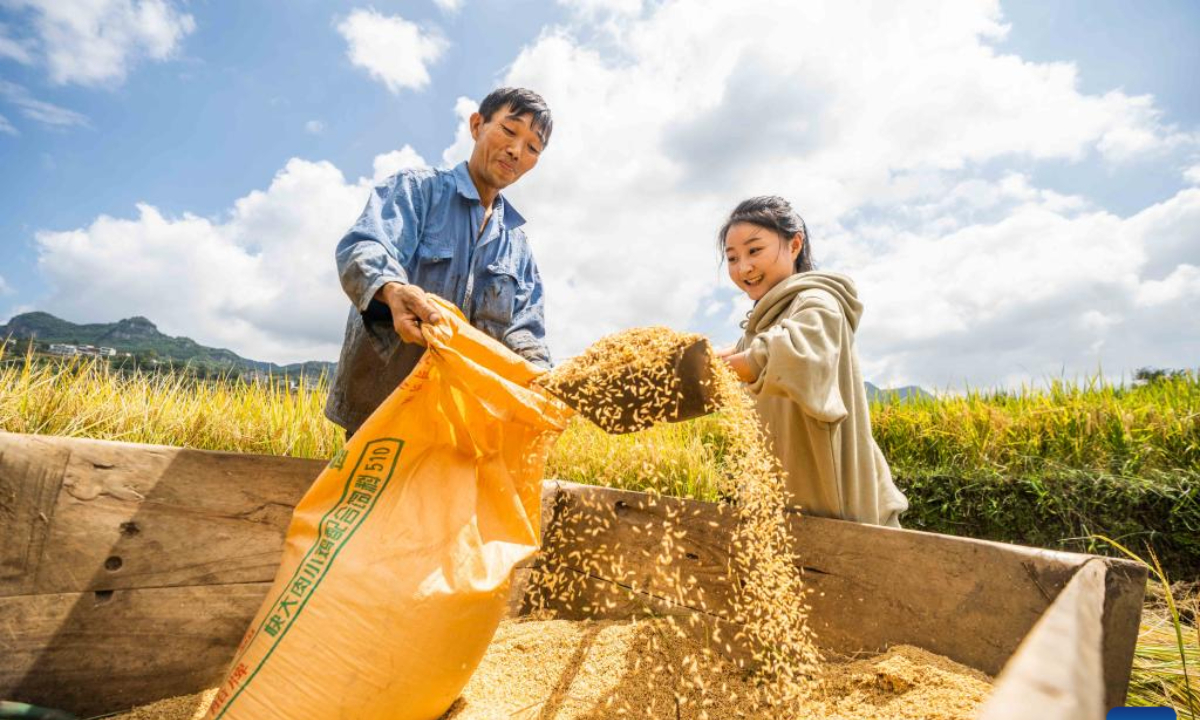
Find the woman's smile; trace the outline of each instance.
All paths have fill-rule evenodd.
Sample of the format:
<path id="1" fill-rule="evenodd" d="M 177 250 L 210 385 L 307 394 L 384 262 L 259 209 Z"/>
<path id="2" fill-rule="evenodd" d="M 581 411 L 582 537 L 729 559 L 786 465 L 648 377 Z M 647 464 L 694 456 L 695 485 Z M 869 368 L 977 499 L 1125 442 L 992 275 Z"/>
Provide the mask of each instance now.
<path id="1" fill-rule="evenodd" d="M 736 222 L 727 228 L 723 237 L 723 242 L 730 279 L 753 300 L 757 300 L 794 272 L 795 261 L 804 245 L 799 233 L 787 238 L 772 230 L 747 222 Z"/>

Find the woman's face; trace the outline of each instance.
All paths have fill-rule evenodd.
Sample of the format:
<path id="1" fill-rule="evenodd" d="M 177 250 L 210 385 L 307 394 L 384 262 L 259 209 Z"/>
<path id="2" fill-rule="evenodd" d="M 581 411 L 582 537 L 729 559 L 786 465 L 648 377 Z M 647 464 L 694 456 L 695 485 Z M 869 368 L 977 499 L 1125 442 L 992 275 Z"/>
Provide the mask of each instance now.
<path id="1" fill-rule="evenodd" d="M 736 223 L 728 229 L 725 242 L 725 250 L 729 275 L 732 281 L 756 302 L 778 283 L 793 274 L 795 259 L 799 256 L 803 241 L 800 232 L 785 241 L 776 231 L 748 223 Z"/>

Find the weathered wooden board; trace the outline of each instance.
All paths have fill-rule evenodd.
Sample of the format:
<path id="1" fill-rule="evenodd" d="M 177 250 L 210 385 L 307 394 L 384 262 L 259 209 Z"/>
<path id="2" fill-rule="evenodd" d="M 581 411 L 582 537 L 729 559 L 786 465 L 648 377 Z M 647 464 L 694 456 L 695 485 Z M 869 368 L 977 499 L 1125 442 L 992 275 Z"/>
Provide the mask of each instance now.
<path id="1" fill-rule="evenodd" d="M 82 717 L 131 707 L 166 697 L 191 693 L 219 684 L 247 626 L 270 587 L 270 582 L 53 594 L 0 598 L 0 697 L 68 710 Z"/>
<path id="2" fill-rule="evenodd" d="M 36 567 L 44 553 L 65 466 L 69 457 L 68 450 L 27 442 L 5 442 L 7 438 L 17 437 L 0 435 L 0 595 L 32 592 L 35 578 L 29 568 Z"/>
<path id="3" fill-rule="evenodd" d="M 1084 564 L 1037 622 L 996 680 L 995 690 L 980 713 L 980 720 L 1024 720 L 1030 717 L 1032 708 L 1040 720 L 1092 720 L 1104 716 L 1104 696 L 1102 651 L 1104 592 L 1106 569 L 1102 561 L 1094 560 Z"/>
<path id="4" fill-rule="evenodd" d="M 1080 566 L 1094 557 L 949 536 L 860 525 L 796 515 L 789 526 L 810 589 L 810 621 L 824 647 L 843 653 L 876 652 L 896 644 L 915 644 L 995 675 Z M 734 516 L 729 508 L 609 489 L 562 483 L 559 522 L 571 525 L 560 544 L 549 550 L 546 562 L 561 563 L 604 581 L 595 588 L 618 583 L 628 592 L 585 598 L 567 612 L 581 614 L 579 604 L 590 605 L 589 612 L 615 617 L 629 616 L 640 606 L 661 605 L 661 592 L 654 587 L 659 537 L 644 530 L 661 526 L 667 517 L 684 535 L 676 541 L 681 577 L 694 576 L 703 590 L 703 603 L 687 599 L 694 610 L 723 616 L 729 609 L 731 587 L 726 568 Z M 1111 568 L 1105 602 L 1112 606 L 1105 618 L 1105 666 L 1112 669 L 1105 679 L 1110 706 L 1123 702 L 1147 571 L 1122 560 L 1095 559 Z M 605 549 L 616 549 L 623 561 L 622 573 L 584 561 Z"/>
<path id="5" fill-rule="evenodd" d="M 45 457 L 45 462 L 19 461 L 0 464 L 0 484 L 27 489 L 24 495 L 55 498 L 43 523 L 13 521 L 16 533 L 40 532 L 42 537 L 22 541 L 28 548 L 18 561 L 6 559 L 4 573 L 0 578 L 0 596 L 33 593 L 68 593 L 120 588 L 157 587 L 271 581 L 281 556 L 282 541 L 293 507 L 325 465 L 319 461 L 86 440 L 18 435 L 0 433 L 0 457 L 23 458 Z"/>
<path id="6" fill-rule="evenodd" d="M 1102 658 L 1105 687 L 1105 708 L 1121 707 L 1125 702 L 1132 669 L 1132 661 L 1137 643 L 1148 575 L 1148 569 L 1131 562 L 1104 560 L 1106 566 L 1103 615 Z"/>

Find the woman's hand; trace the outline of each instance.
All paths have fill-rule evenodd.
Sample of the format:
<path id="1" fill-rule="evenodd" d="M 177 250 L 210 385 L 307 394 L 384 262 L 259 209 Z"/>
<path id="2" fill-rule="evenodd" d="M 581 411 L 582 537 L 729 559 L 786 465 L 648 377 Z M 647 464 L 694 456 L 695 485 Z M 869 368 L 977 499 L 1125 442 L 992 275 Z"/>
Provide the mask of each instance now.
<path id="1" fill-rule="evenodd" d="M 723 355 L 717 355 L 720 359 L 724 360 L 742 382 L 749 383 L 754 382 L 757 378 L 748 360 L 748 351 L 744 351 Z"/>
<path id="2" fill-rule="evenodd" d="M 714 348 L 713 353 L 715 358 L 722 359 L 726 358 L 736 352 L 736 345 L 732 345 L 720 348 Z"/>

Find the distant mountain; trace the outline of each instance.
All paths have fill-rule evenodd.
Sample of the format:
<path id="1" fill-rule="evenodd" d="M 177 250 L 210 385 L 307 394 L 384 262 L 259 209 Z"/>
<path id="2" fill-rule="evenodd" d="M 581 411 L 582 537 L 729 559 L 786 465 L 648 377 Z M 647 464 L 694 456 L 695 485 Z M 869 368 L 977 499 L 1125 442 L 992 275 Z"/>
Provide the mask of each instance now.
<path id="1" fill-rule="evenodd" d="M 931 393 L 917 386 L 906 386 L 898 388 L 880 388 L 869 382 L 865 382 L 866 389 L 869 403 L 878 400 L 884 402 L 902 402 L 913 399 L 924 399 L 934 397 Z"/>
<path id="2" fill-rule="evenodd" d="M 235 369 L 245 372 L 258 372 L 282 375 L 316 375 L 333 372 L 334 363 L 315 361 L 285 365 L 247 359 L 227 349 L 204 346 L 187 337 L 173 337 L 161 333 L 150 319 L 140 316 L 124 319 L 115 323 L 75 324 L 44 312 L 29 312 L 14 317 L 5 325 L 0 325 L 0 341 L 9 336 L 19 340 L 32 339 L 41 343 L 56 343 L 110 347 L 121 353 L 127 352 L 176 364 L 201 366 L 209 370 L 224 370 Z"/>

